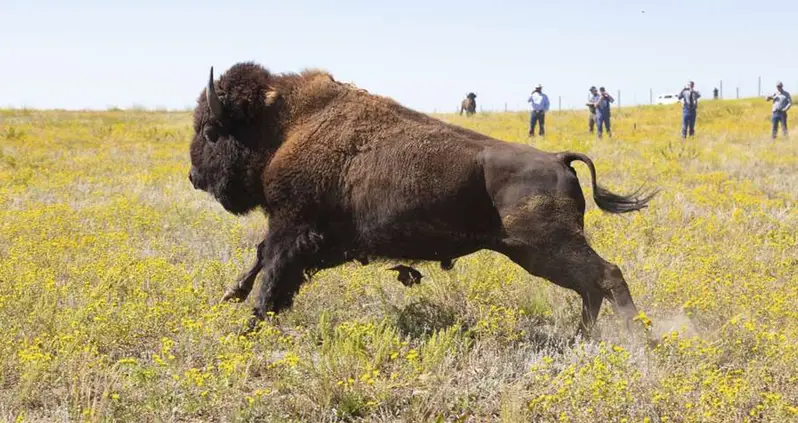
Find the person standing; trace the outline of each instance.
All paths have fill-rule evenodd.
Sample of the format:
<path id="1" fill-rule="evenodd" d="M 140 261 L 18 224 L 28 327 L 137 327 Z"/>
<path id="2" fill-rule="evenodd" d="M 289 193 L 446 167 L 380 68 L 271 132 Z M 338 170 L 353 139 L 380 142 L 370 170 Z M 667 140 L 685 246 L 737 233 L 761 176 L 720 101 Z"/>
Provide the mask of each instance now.
<path id="1" fill-rule="evenodd" d="M 691 137 L 695 135 L 695 126 L 697 114 L 698 99 L 701 97 L 699 92 L 694 89 L 694 82 L 690 80 L 683 90 L 679 94 L 678 99 L 682 102 L 683 106 L 682 133 L 681 134 L 683 139 L 687 138 L 688 132 Z"/>
<path id="2" fill-rule="evenodd" d="M 590 86 L 588 100 L 586 104 L 589 110 L 589 133 L 593 133 L 595 125 L 597 120 L 596 113 L 596 104 L 599 100 L 599 96 L 597 90 L 595 86 Z"/>
<path id="3" fill-rule="evenodd" d="M 536 124 L 539 124 L 539 135 L 543 136 L 545 133 L 545 117 L 546 113 L 549 109 L 550 103 L 547 95 L 542 92 L 542 85 L 538 83 L 528 100 L 530 104 L 531 115 L 530 120 L 530 126 L 529 135 L 534 136 Z"/>
<path id="4" fill-rule="evenodd" d="M 771 138 L 776 140 L 779 124 L 781 124 L 783 134 L 786 138 L 788 135 L 787 120 L 787 112 L 791 107 L 792 103 L 790 94 L 785 89 L 784 91 L 782 82 L 777 82 L 777 91 L 773 94 L 767 97 L 766 100 L 773 102 L 772 109 L 772 129 Z"/>
<path id="5" fill-rule="evenodd" d="M 598 138 L 601 139 L 602 137 L 603 128 L 606 128 L 607 133 L 610 138 L 612 138 L 610 120 L 610 103 L 614 103 L 614 99 L 605 89 L 605 87 L 600 87 L 598 99 L 595 104 L 596 108 L 597 126 L 598 126 L 597 131 Z"/>

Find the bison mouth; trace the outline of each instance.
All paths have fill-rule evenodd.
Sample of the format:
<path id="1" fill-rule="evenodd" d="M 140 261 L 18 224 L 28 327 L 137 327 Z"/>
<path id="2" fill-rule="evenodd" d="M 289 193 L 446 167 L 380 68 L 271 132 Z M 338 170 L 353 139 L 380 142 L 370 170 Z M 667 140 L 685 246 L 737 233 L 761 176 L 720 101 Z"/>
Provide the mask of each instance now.
<path id="1" fill-rule="evenodd" d="M 210 181 L 204 177 L 193 165 L 190 171 L 188 177 L 192 185 L 195 189 L 203 191 L 209 194 L 229 212 L 236 215 L 242 215 L 247 213 L 255 208 L 259 205 L 260 196 L 245 184 L 236 183 L 238 179 L 223 175 Z"/>
<path id="2" fill-rule="evenodd" d="M 245 215 L 259 205 L 253 201 L 252 196 L 248 196 L 246 192 L 239 191 L 224 181 L 219 181 L 218 183 L 197 188 L 206 192 L 212 196 L 226 211 L 235 215 Z"/>
<path id="3" fill-rule="evenodd" d="M 196 171 L 196 167 L 192 166 L 189 172 L 188 178 L 194 188 L 199 190 L 203 190 L 203 188 L 204 184 L 201 184 L 201 179 Z"/>
<path id="4" fill-rule="evenodd" d="M 235 207 L 224 193 L 223 186 L 211 186 L 204 177 L 203 178 L 194 166 L 192 166 L 189 173 L 188 177 L 194 189 L 203 191 L 214 197 L 214 199 L 218 202 L 227 210 L 231 212 Z"/>

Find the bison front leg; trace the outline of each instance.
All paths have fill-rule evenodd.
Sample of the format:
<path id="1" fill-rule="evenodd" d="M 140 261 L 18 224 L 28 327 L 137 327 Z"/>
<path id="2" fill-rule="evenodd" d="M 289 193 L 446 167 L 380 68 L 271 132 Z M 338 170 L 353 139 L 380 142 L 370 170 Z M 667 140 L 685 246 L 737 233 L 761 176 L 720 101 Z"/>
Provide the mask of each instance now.
<path id="1" fill-rule="evenodd" d="M 227 289 L 221 301 L 237 300 L 242 301 L 246 300 L 252 289 L 257 276 L 263 267 L 263 253 L 265 245 L 265 241 L 263 241 L 257 245 L 256 259 L 249 270 L 231 287 Z"/>
<path id="2" fill-rule="evenodd" d="M 447 271 L 452 270 L 457 259 L 458 258 L 454 258 L 450 259 L 446 259 L 440 262 L 440 266 L 442 270 Z"/>
<path id="3" fill-rule="evenodd" d="M 247 331 L 254 330 L 258 322 L 264 320 L 269 312 L 278 313 L 292 306 L 294 298 L 305 279 L 306 269 L 331 266 L 331 263 L 322 263 L 320 244 L 322 239 L 320 235 L 310 231 L 301 232 L 284 230 L 272 228 L 264 243 L 262 258 L 263 274 L 259 295 Z"/>

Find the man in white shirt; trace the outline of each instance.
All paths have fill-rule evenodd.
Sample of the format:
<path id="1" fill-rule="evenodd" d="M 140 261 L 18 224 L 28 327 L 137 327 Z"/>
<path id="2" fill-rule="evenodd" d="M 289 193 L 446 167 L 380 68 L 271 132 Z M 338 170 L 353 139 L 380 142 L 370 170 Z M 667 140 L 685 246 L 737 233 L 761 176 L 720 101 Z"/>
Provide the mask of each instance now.
<path id="1" fill-rule="evenodd" d="M 597 121 L 596 112 L 596 104 L 600 99 L 598 92 L 595 86 L 591 86 L 589 90 L 589 94 L 588 99 L 586 105 L 589 110 L 589 133 L 593 134 L 595 125 Z"/>
<path id="2" fill-rule="evenodd" d="M 528 103 L 530 103 L 531 114 L 529 135 L 533 137 L 536 125 L 539 122 L 539 135 L 543 136 L 545 133 L 545 114 L 549 109 L 550 103 L 547 95 L 542 92 L 542 85 L 538 84 L 528 99 Z"/>

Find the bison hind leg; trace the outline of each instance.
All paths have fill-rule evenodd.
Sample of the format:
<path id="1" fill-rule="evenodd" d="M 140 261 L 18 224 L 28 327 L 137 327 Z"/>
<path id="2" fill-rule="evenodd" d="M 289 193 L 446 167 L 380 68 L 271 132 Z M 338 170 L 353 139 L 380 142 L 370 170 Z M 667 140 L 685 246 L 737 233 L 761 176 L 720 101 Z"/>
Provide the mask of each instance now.
<path id="1" fill-rule="evenodd" d="M 531 274 L 544 278 L 560 286 L 575 291 L 582 299 L 581 319 L 575 335 L 590 338 L 605 297 L 609 300 L 617 312 L 626 320 L 627 328 L 631 328 L 631 321 L 638 312 L 630 293 L 628 286 L 618 266 L 604 260 L 591 248 L 582 236 L 573 234 L 565 237 L 553 236 L 548 246 L 532 245 L 526 247 L 514 246 L 507 255 Z M 554 243 L 552 239 L 559 239 Z"/>

